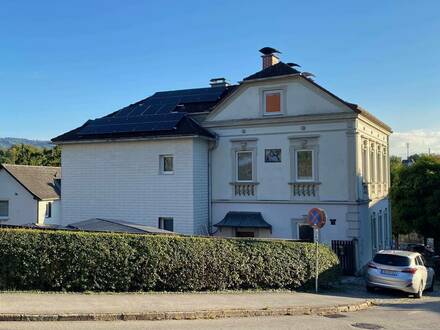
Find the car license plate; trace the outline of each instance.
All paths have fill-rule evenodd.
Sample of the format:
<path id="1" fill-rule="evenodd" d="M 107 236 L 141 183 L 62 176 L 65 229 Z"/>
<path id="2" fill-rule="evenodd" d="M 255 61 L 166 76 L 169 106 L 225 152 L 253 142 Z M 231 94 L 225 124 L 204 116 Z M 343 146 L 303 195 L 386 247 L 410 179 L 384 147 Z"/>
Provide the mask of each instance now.
<path id="1" fill-rule="evenodd" d="M 397 274 L 397 272 L 395 271 L 383 269 L 381 270 L 381 274 L 389 275 L 394 276 L 398 275 Z"/>

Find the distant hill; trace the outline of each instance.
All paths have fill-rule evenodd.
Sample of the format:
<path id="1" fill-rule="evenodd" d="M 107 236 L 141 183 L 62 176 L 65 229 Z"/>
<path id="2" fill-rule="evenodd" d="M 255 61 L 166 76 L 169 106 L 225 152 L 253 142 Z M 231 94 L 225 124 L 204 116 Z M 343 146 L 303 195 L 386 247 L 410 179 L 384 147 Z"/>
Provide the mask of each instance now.
<path id="1" fill-rule="evenodd" d="M 16 144 L 27 144 L 39 147 L 46 148 L 52 148 L 53 146 L 50 141 L 35 140 L 31 140 L 22 138 L 18 138 L 6 137 L 4 138 L 0 138 L 0 148 L 8 148 Z"/>

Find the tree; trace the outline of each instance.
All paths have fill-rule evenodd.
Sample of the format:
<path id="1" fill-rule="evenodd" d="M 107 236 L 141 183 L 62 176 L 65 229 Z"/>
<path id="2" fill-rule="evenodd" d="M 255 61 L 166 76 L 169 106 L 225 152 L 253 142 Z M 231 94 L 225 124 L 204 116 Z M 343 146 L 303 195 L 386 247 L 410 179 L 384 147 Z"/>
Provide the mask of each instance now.
<path id="1" fill-rule="evenodd" d="M 396 223 L 393 227 L 396 233 L 406 233 L 414 231 L 426 237 L 434 237 L 436 251 L 440 251 L 440 161 L 436 156 L 421 155 L 411 166 L 397 166 L 390 193 L 392 205 L 393 219 Z"/>
<path id="2" fill-rule="evenodd" d="M 392 199 L 391 203 L 392 215 L 392 228 L 394 235 L 398 241 L 399 234 L 407 234 L 413 231 L 412 223 L 406 219 L 401 217 L 398 211 L 397 206 Z M 390 172 L 391 194 L 392 197 L 393 186 L 394 188 L 396 186 L 399 179 L 400 172 L 403 168 L 402 161 L 400 157 L 394 156 L 390 156 Z"/>
<path id="3" fill-rule="evenodd" d="M 57 146 L 53 148 L 42 148 L 24 144 L 21 144 L 12 146 L 8 149 L 0 149 L 0 163 L 16 164 L 23 165 L 51 166 L 60 166 L 61 160 L 61 149 Z"/>

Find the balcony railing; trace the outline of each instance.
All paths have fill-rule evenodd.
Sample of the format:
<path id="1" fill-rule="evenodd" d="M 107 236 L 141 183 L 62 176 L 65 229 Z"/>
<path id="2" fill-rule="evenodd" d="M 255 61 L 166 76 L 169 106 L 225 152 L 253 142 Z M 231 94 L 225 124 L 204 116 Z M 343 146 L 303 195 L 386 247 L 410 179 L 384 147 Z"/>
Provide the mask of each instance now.
<path id="1" fill-rule="evenodd" d="M 380 198 L 386 196 L 388 193 L 388 188 L 387 183 L 367 183 L 363 182 L 362 184 L 363 188 L 364 199 L 371 199 Z"/>
<path id="2" fill-rule="evenodd" d="M 232 183 L 234 191 L 234 195 L 240 197 L 252 197 L 256 196 L 256 188 L 258 184 L 259 183 L 253 182 L 234 182 Z"/>
<path id="3" fill-rule="evenodd" d="M 292 193 L 293 197 L 317 197 L 319 192 L 319 187 L 320 183 L 316 182 L 292 182 L 290 184 L 292 188 Z"/>

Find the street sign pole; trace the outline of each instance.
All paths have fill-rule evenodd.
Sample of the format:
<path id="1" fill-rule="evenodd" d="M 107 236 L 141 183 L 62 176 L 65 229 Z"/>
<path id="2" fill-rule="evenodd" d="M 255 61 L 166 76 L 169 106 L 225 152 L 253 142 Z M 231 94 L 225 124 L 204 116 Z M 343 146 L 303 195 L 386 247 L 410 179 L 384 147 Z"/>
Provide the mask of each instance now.
<path id="1" fill-rule="evenodd" d="M 316 208 L 312 208 L 308 213 L 307 220 L 310 226 L 312 226 L 314 230 L 315 252 L 315 258 L 316 256 L 315 265 L 315 292 L 318 293 L 318 288 L 319 266 L 319 243 L 318 245 L 319 237 L 319 229 L 325 225 L 326 221 L 326 214 L 324 210 Z"/>
<path id="2" fill-rule="evenodd" d="M 318 228 L 314 228 L 314 234 L 316 251 L 316 255 L 315 272 L 316 270 L 315 277 L 315 292 L 318 293 L 318 285 L 319 267 L 319 261 L 318 263 L 319 257 L 319 249 L 318 242 L 319 234 L 319 230 Z"/>

